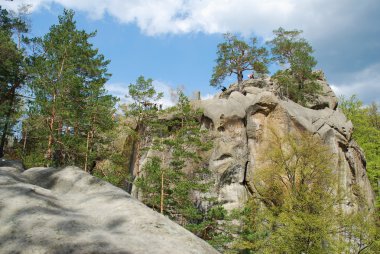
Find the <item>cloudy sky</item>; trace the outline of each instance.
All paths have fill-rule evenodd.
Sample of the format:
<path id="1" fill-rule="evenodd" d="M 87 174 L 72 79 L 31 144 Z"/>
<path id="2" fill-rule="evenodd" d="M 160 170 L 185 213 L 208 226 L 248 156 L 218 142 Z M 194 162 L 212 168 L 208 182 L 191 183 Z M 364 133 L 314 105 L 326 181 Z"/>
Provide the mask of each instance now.
<path id="1" fill-rule="evenodd" d="M 271 39 L 273 30 L 281 26 L 287 29 L 300 29 L 304 31 L 304 37 L 309 40 L 315 50 L 315 56 L 318 61 L 318 68 L 324 70 L 329 82 L 337 93 L 347 96 L 355 94 L 366 103 L 374 101 L 380 102 L 380 0 L 374 0 L 249 0 L 16 0 L 10 1 L 0 0 L 0 5 L 8 9 L 16 9 L 19 5 L 24 3 L 32 5 L 30 17 L 31 25 L 31 36 L 40 36 L 47 32 L 50 25 L 57 23 L 57 16 L 62 13 L 62 8 L 71 8 L 75 10 L 78 27 L 89 31 L 98 30 L 97 37 L 92 41 L 111 62 L 109 69 L 113 75 L 107 86 L 110 92 L 122 97 L 126 93 L 128 84 L 133 83 L 139 75 L 152 78 L 160 89 L 168 92 L 170 87 L 185 86 L 187 95 L 199 89 L 204 97 L 213 94 L 218 91 L 208 85 L 215 62 L 217 44 L 222 41 L 222 34 L 226 32 L 238 33 L 245 37 L 256 36 L 263 40 Z M 231 78 L 226 83 L 235 80 Z"/>

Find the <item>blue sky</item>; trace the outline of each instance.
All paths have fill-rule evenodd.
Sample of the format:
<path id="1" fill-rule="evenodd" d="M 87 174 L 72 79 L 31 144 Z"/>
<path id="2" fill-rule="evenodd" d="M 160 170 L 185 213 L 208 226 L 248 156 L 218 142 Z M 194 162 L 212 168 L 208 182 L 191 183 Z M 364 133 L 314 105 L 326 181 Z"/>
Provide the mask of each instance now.
<path id="1" fill-rule="evenodd" d="M 304 37 L 310 41 L 314 49 L 319 69 L 323 69 L 330 84 L 337 94 L 348 96 L 355 94 L 366 103 L 374 101 L 380 102 L 380 2 L 376 0 L 337 0 L 333 1 L 323 0 L 265 0 L 115 0 L 16 0 L 12 2 L 0 0 L 0 5 L 9 9 L 16 9 L 21 3 L 32 4 L 30 18 L 32 27 L 31 36 L 40 36 L 47 32 L 51 25 L 55 24 L 64 7 L 75 9 L 78 27 L 90 31 L 98 30 L 98 34 L 93 40 L 94 46 L 111 61 L 109 71 L 113 75 L 106 86 L 110 92 L 121 97 L 127 93 L 128 84 L 133 83 L 140 74 L 154 79 L 156 87 L 168 94 L 170 87 L 184 86 L 186 94 L 191 95 L 193 91 L 200 90 L 203 96 L 210 96 L 218 91 L 208 85 L 215 63 L 217 44 L 222 41 L 222 34 L 226 32 L 238 33 L 246 37 L 257 36 L 264 40 L 270 39 L 273 30 L 281 26 L 287 29 L 303 29 Z M 234 77 L 226 80 L 226 84 L 234 81 Z M 164 103 L 170 103 L 169 94 Z"/>

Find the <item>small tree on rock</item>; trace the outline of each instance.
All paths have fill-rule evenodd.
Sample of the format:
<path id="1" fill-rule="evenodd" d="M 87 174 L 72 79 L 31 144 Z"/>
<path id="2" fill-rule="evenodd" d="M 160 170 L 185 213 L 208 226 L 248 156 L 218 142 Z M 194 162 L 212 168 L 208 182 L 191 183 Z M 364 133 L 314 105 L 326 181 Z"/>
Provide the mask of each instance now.
<path id="1" fill-rule="evenodd" d="M 210 81 L 210 86 L 219 86 L 228 75 L 237 74 L 238 85 L 240 91 L 240 84 L 243 79 L 243 72 L 248 70 L 253 71 L 259 74 L 263 74 L 268 73 L 267 64 L 269 63 L 268 52 L 264 47 L 257 47 L 257 38 L 253 38 L 250 40 L 250 44 L 237 38 L 237 36 L 228 33 L 224 35 L 225 41 L 219 44 L 218 45 L 217 58 L 216 60 L 217 64 L 214 68 L 212 77 Z"/>
<path id="2" fill-rule="evenodd" d="M 316 66 L 317 62 L 313 56 L 312 57 L 313 50 L 311 46 L 304 38 L 300 38 L 301 30 L 292 30 L 288 31 L 280 27 L 280 28 L 274 31 L 276 37 L 268 43 L 273 46 L 271 50 L 274 57 L 281 65 L 286 66 L 287 69 L 278 71 L 274 76 L 274 78 L 278 83 L 287 97 L 298 103 L 305 104 L 307 99 L 320 92 L 321 88 L 319 84 L 316 81 L 318 75 L 312 71 L 315 66 Z"/>

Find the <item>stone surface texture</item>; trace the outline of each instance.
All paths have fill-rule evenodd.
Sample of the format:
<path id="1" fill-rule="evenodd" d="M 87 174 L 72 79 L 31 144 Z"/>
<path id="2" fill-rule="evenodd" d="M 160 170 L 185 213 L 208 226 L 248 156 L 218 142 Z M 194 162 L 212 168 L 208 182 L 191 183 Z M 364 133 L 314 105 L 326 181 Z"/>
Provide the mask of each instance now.
<path id="1" fill-rule="evenodd" d="M 209 162 L 210 169 L 213 173 L 216 181 L 215 188 L 212 194 L 229 210 L 243 206 L 248 196 L 255 190 L 252 181 L 255 174 L 255 168 L 261 167 L 257 159 L 261 151 L 267 144 L 267 138 L 272 129 L 281 134 L 303 131 L 319 136 L 330 148 L 334 155 L 335 173 L 338 174 L 339 183 L 346 194 L 343 209 L 348 212 L 358 210 L 358 189 L 364 197 L 369 209 L 373 209 L 374 196 L 365 169 L 365 158 L 362 151 L 352 138 L 353 125 L 337 107 L 337 98 L 325 80 L 319 80 L 324 92 L 310 105 L 313 109 L 305 107 L 279 96 L 276 92 L 276 85 L 268 78 L 244 80 L 241 91 L 237 91 L 237 84 L 233 85 L 228 89 L 212 99 L 193 101 L 194 106 L 203 109 L 204 114 L 203 121 L 203 127 L 211 130 L 214 137 L 214 147 Z"/>
<path id="2" fill-rule="evenodd" d="M 191 253 L 196 254 L 205 253 L 219 253 L 209 245 L 172 221 L 150 209 L 122 190 L 92 176 L 78 168 L 68 167 L 62 169 L 50 168 L 34 168 L 23 171 L 19 163 L 11 163 L 1 162 L 0 167 L 0 253 L 87 253 L 126 253 L 130 254 L 161 253 Z"/>

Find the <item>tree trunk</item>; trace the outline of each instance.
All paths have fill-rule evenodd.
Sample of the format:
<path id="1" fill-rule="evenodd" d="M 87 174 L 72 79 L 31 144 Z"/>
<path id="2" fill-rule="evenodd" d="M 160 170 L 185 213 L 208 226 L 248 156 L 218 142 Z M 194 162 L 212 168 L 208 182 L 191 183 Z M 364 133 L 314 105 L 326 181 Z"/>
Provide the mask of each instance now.
<path id="1" fill-rule="evenodd" d="M 138 139 L 137 141 L 136 152 L 136 156 L 135 163 L 133 169 L 134 174 L 135 176 L 139 176 L 140 172 L 140 163 L 141 155 L 140 153 L 141 143 Z"/>
<path id="2" fill-rule="evenodd" d="M 3 128 L 3 131 L 1 139 L 0 148 L 0 157 L 1 159 L 4 155 L 4 149 L 6 138 L 7 133 L 8 129 L 8 122 L 9 124 L 8 116 L 5 118 L 7 118 L 5 124 Z"/>
<path id="3" fill-rule="evenodd" d="M 7 98 L 11 98 L 12 104 L 15 96 L 15 92 L 17 88 L 21 86 L 21 82 L 17 81 L 17 83 L 16 81 L 9 90 L 9 91 L 6 92 L 0 99 L 0 105 L 1 105 L 6 102 L 7 102 Z"/>
<path id="4" fill-rule="evenodd" d="M 4 150 L 6 139 L 7 134 L 11 118 L 13 107 L 15 96 L 15 89 L 11 89 L 14 91 L 12 91 L 9 103 L 9 107 L 5 118 L 6 118 L 0 143 L 0 157 L 1 159 L 4 155 Z"/>
<path id="5" fill-rule="evenodd" d="M 136 131 L 137 132 L 136 145 L 134 154 L 133 167 L 133 176 L 139 176 L 140 172 L 140 163 L 141 155 L 140 151 L 142 144 L 141 145 L 142 141 L 141 138 L 144 137 L 144 127 L 142 123 L 138 124 Z"/>
<path id="6" fill-rule="evenodd" d="M 160 213 L 163 214 L 164 214 L 164 208 L 165 190 L 165 155 L 163 151 L 162 152 L 162 157 L 161 155 L 162 160 L 161 165 L 162 165 L 161 172 L 161 189 L 160 206 Z M 161 144 L 163 143 L 161 137 Z"/>
<path id="7" fill-rule="evenodd" d="M 55 108 L 56 94 L 54 91 L 53 98 L 53 102 L 51 115 L 49 121 L 49 128 L 50 132 L 48 140 L 48 145 L 46 153 L 46 159 L 51 160 L 52 158 L 52 147 L 54 140 L 53 132 L 55 120 L 56 113 Z"/>
<path id="8" fill-rule="evenodd" d="M 243 80 L 243 72 L 242 71 L 238 71 L 237 75 L 238 81 L 238 91 L 241 91 L 241 84 Z"/>
<path id="9" fill-rule="evenodd" d="M 46 158 L 49 160 L 53 159 L 52 158 L 52 147 L 54 140 L 54 126 L 56 115 L 56 103 L 57 89 L 56 87 L 54 88 L 52 106 L 52 110 L 49 123 L 50 134 L 48 140 L 48 146 L 46 154 Z M 63 71 L 65 62 L 66 54 L 67 49 L 65 47 L 65 51 L 57 77 L 57 81 L 61 78 Z"/>
<path id="10" fill-rule="evenodd" d="M 165 173 L 164 169 L 165 167 L 165 158 L 163 153 L 162 160 L 161 177 L 161 188 L 160 205 L 160 213 L 163 214 L 164 210 L 164 198 L 165 192 L 164 193 L 165 184 L 164 186 L 165 181 L 164 180 L 165 176 L 164 172 Z"/>
<path id="11" fill-rule="evenodd" d="M 161 189 L 160 204 L 160 213 L 163 214 L 164 208 L 164 171 L 162 168 L 161 173 Z"/>
<path id="12" fill-rule="evenodd" d="M 25 153 L 27 141 L 28 134 L 27 130 L 25 130 L 23 140 L 23 153 Z"/>
<path id="13" fill-rule="evenodd" d="M 85 161 L 85 165 L 84 168 L 85 172 L 87 172 L 88 162 L 89 153 L 92 148 L 91 144 L 92 140 L 94 137 L 94 131 L 95 133 L 94 127 L 96 119 L 96 117 L 97 116 L 93 115 L 91 124 L 91 128 L 89 132 L 88 130 L 87 136 L 86 147 Z"/>
<path id="14" fill-rule="evenodd" d="M 86 146 L 86 150 L 85 159 L 84 171 L 87 172 L 88 162 L 89 145 L 90 139 L 90 130 L 87 134 Z"/>

